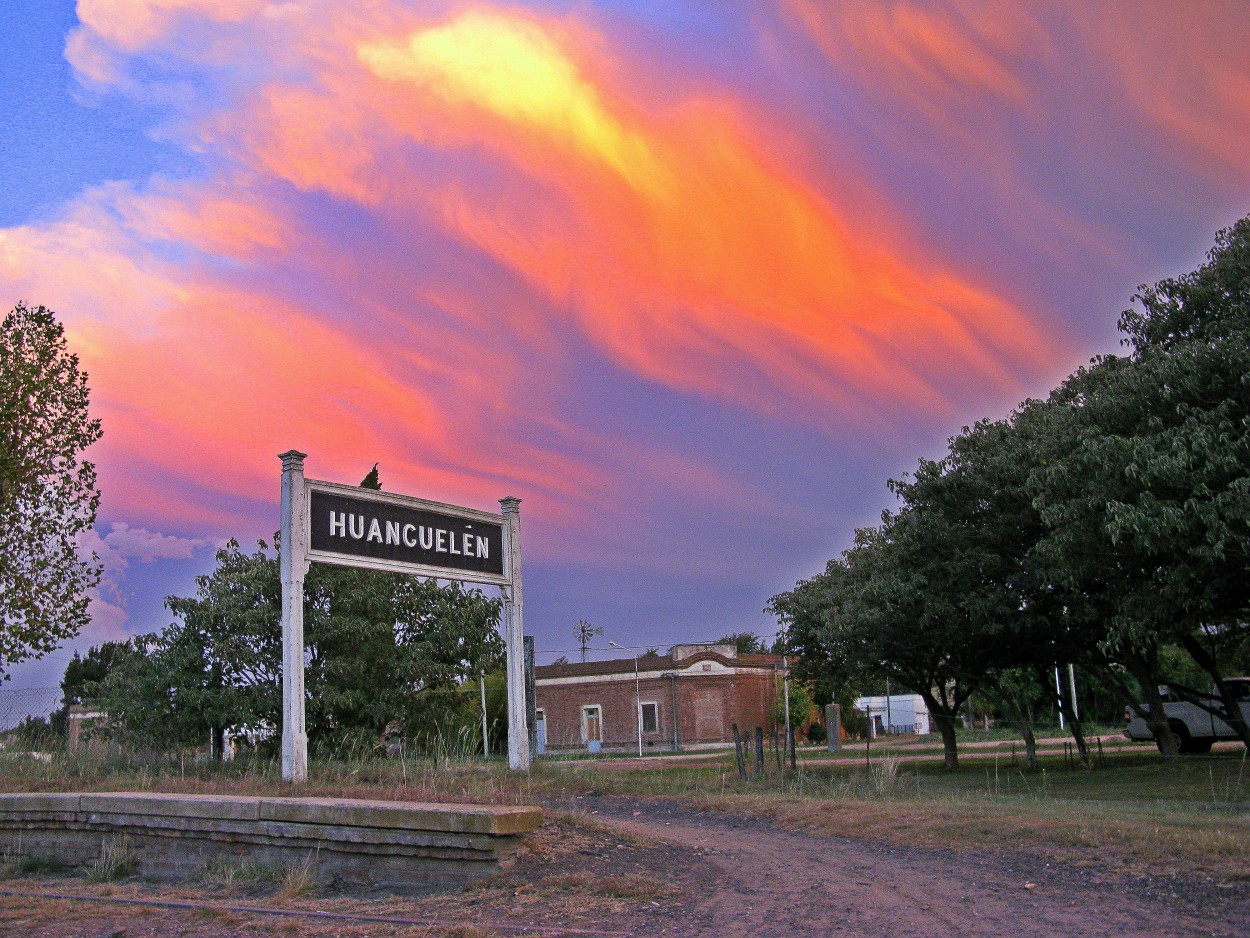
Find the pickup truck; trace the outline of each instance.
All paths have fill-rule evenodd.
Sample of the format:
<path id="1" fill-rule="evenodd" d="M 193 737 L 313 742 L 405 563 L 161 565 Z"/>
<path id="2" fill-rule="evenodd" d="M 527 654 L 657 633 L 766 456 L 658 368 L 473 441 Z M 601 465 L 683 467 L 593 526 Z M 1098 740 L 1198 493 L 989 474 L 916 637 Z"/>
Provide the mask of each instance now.
<path id="1" fill-rule="evenodd" d="M 1170 701 L 1167 687 L 1160 687 L 1164 700 L 1164 710 L 1181 754 L 1205 753 L 1209 751 L 1216 740 L 1237 739 L 1237 735 L 1225 721 L 1189 701 Z M 1133 741 L 1147 741 L 1155 739 L 1146 719 L 1138 713 L 1146 711 L 1146 706 L 1142 704 L 1137 707 L 1125 707 L 1126 726 L 1123 734 Z M 1250 677 L 1241 677 L 1227 680 L 1234 689 L 1234 693 L 1243 716 L 1250 722 Z M 1219 696 L 1213 696 L 1205 701 L 1218 711 L 1223 709 Z"/>

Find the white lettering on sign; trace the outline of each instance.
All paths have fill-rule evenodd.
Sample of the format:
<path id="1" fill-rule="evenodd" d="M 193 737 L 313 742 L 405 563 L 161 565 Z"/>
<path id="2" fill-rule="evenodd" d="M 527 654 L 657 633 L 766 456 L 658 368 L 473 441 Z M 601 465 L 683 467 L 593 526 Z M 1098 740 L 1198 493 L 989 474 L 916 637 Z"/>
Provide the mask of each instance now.
<path id="1" fill-rule="evenodd" d="M 460 556 L 490 559 L 488 538 L 470 533 L 389 521 L 381 523 L 378 519 L 347 512 L 329 511 L 329 534 L 334 538 L 374 541 L 388 545 L 404 545 L 411 548 L 419 545 L 423 549 Z"/>

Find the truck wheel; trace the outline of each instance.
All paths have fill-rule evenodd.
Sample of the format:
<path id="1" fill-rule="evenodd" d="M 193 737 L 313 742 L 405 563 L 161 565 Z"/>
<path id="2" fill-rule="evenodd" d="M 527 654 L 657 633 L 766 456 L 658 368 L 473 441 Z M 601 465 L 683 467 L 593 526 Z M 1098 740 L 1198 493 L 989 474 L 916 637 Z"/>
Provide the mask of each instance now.
<path id="1" fill-rule="evenodd" d="M 1190 747 L 1192 743 L 1188 732 L 1184 724 L 1177 721 L 1169 723 L 1169 727 L 1174 738 L 1178 754 L 1188 754 L 1192 751 Z M 1156 740 L 1156 744 L 1162 754 L 1163 751 L 1162 740 Z"/>

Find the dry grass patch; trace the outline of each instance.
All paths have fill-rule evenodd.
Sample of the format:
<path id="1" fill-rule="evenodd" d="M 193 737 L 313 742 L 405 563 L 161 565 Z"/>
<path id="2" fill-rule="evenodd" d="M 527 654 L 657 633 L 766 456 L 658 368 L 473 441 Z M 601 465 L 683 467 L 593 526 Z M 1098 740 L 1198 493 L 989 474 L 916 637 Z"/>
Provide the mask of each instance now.
<path id="1" fill-rule="evenodd" d="M 315 876 L 315 857 L 310 854 L 302 861 L 289 863 L 282 874 L 273 900 L 279 903 L 286 903 L 313 893 L 316 887 Z"/>
<path id="2" fill-rule="evenodd" d="M 94 883 L 107 883 L 126 878 L 135 872 L 137 863 L 127 838 L 111 838 L 105 841 L 96 860 L 85 869 L 88 880 Z"/>
<path id="3" fill-rule="evenodd" d="M 539 881 L 538 888 L 545 890 L 601 896 L 610 898 L 659 902 L 675 898 L 678 891 L 649 877 L 637 874 L 604 875 L 587 872 L 581 872 L 548 877 Z"/>

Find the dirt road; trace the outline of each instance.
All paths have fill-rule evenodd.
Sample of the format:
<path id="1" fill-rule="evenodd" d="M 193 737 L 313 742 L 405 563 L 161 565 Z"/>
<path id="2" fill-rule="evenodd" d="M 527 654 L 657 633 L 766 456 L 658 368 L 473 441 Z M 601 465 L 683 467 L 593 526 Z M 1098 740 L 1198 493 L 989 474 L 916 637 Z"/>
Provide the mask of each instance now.
<path id="1" fill-rule="evenodd" d="M 692 900 L 686 921 L 662 925 L 656 933 L 719 936 L 859 935 L 863 936 L 1096 935 L 1250 935 L 1250 891 L 1245 883 L 1221 885 L 1202 881 L 1132 879 L 1065 868 L 1009 848 L 993 853 L 892 846 L 780 830 L 766 823 L 705 812 L 660 802 L 615 798 L 584 798 L 578 803 L 590 814 L 623 831 L 645 837 L 659 837 L 679 847 L 698 851 L 700 862 L 681 861 L 656 873 L 680 882 Z"/>

